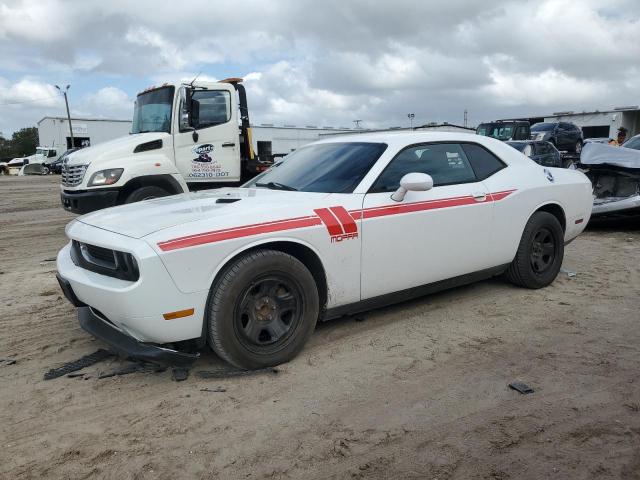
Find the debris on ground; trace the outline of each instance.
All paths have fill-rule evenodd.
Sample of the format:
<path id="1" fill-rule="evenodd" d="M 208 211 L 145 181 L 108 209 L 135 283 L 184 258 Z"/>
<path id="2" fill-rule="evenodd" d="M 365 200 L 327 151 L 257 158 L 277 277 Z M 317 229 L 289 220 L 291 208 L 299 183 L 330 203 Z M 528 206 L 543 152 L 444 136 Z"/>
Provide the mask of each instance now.
<path id="1" fill-rule="evenodd" d="M 218 393 L 226 392 L 226 388 L 220 387 L 217 387 L 213 388 L 204 388 L 200 389 L 201 392 Z"/>
<path id="2" fill-rule="evenodd" d="M 113 371 L 104 373 L 100 373 L 97 378 L 100 379 L 108 378 L 116 376 L 120 376 L 138 372 L 149 373 L 160 373 L 165 371 L 166 367 L 161 366 L 148 363 L 140 362 L 135 362 Z"/>
<path id="3" fill-rule="evenodd" d="M 187 380 L 187 379 L 189 375 L 189 369 L 183 368 L 173 368 L 172 371 L 172 377 L 174 381 L 178 382 Z"/>
<path id="4" fill-rule="evenodd" d="M 561 268 L 561 272 L 566 274 L 569 278 L 572 278 L 576 276 L 577 274 L 577 272 L 563 268 Z"/>
<path id="5" fill-rule="evenodd" d="M 522 382 L 516 381 L 517 382 L 513 382 L 508 385 L 510 388 L 515 390 L 522 394 L 529 394 L 534 393 L 534 389 Z"/>
<path id="6" fill-rule="evenodd" d="M 67 363 L 60 367 L 51 369 L 44 374 L 44 380 L 51 380 L 85 368 L 115 355 L 114 353 L 104 349 L 100 349 L 93 353 L 84 356 L 77 360 Z"/>
<path id="7" fill-rule="evenodd" d="M 258 374 L 265 373 L 271 373 L 275 374 L 279 373 L 279 369 L 272 367 L 265 368 L 252 370 L 226 369 L 222 369 L 206 371 L 198 371 L 197 374 L 202 378 L 208 379 L 213 378 L 225 378 L 237 376 L 245 376 Z"/>
<path id="8" fill-rule="evenodd" d="M 13 365 L 16 363 L 16 359 L 12 358 L 0 358 L 0 366 L 6 366 Z"/>

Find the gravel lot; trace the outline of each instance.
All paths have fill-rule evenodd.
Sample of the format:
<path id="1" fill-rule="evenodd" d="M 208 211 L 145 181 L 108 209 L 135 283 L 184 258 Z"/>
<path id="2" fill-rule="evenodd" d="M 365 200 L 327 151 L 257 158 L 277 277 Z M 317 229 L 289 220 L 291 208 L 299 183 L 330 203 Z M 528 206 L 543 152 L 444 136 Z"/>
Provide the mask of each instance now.
<path id="1" fill-rule="evenodd" d="M 172 382 L 170 371 L 97 379 L 98 374 L 116 369 L 122 363 L 109 359 L 85 370 L 91 378 L 61 378 L 43 382 L 43 372 L 96 350 L 102 346 L 79 329 L 73 308 L 61 295 L 54 276 L 54 256 L 65 243 L 64 225 L 74 217 L 59 207 L 57 177 L 0 177 L 0 358 L 15 358 L 13 366 L 0 362 L 0 473 L 1 479 L 98 477 L 118 479 L 197 478 L 448 478 L 533 479 L 640 478 L 640 221 L 594 226 L 567 247 L 564 267 L 578 272 L 574 278 L 562 273 L 551 287 L 537 291 L 518 289 L 496 279 L 365 314 L 360 320 L 344 319 L 320 325 L 302 355 L 273 374 L 205 381 L 192 372 L 187 382 Z M 212 353 L 206 353 L 193 370 L 207 370 L 223 365 Z M 517 378 L 535 387 L 535 394 L 521 395 L 506 386 Z"/>

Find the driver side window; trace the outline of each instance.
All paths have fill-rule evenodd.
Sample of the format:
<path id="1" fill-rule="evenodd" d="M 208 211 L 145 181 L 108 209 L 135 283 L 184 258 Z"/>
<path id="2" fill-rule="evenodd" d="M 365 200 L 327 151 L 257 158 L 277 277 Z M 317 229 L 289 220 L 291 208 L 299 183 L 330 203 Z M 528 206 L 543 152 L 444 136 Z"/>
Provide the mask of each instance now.
<path id="1" fill-rule="evenodd" d="M 193 93 L 192 100 L 198 103 L 198 115 L 192 114 L 193 127 L 199 129 L 205 128 L 225 123 L 229 121 L 231 117 L 231 98 L 228 91 L 214 90 L 198 90 Z"/>
<path id="2" fill-rule="evenodd" d="M 476 176 L 461 145 L 457 144 L 441 143 L 443 144 L 428 144 L 410 147 L 400 152 L 390 163 L 378 178 L 371 189 L 371 193 L 386 192 L 392 192 L 398 189 L 402 177 L 408 173 L 427 173 L 433 178 L 434 186 L 439 186 L 475 182 Z"/>

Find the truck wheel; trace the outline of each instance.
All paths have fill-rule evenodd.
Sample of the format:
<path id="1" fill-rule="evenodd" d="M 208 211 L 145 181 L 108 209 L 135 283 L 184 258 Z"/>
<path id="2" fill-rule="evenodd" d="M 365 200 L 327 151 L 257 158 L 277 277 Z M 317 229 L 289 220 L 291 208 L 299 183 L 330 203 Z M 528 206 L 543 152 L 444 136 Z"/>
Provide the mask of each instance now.
<path id="1" fill-rule="evenodd" d="M 132 203 L 144 200 L 161 197 L 169 195 L 167 191 L 159 187 L 155 186 L 145 186 L 135 190 L 127 196 L 124 203 Z"/>
<path id="2" fill-rule="evenodd" d="M 208 338 L 210 346 L 220 357 L 235 366 L 244 369 L 255 369 L 278 365 L 295 357 L 313 333 L 319 313 L 319 298 L 317 286 L 309 270 L 296 258 L 283 252 L 272 250 L 258 250 L 246 254 L 227 266 L 212 287 L 208 301 Z"/>
<path id="3" fill-rule="evenodd" d="M 537 289 L 547 286 L 554 281 L 562 265 L 564 249 L 564 235 L 561 225 L 555 216 L 547 212 L 538 211 L 533 214 L 526 225 L 515 257 L 511 264 L 506 272 L 506 277 L 510 282 L 526 288 Z"/>

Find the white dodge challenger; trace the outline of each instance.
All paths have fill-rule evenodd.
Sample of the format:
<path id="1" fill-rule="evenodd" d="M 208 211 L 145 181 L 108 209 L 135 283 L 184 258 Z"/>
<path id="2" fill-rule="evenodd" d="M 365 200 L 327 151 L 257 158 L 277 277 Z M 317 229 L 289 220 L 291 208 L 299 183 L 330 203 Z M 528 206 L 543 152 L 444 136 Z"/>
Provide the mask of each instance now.
<path id="1" fill-rule="evenodd" d="M 72 221 L 65 230 L 70 241 L 57 256 L 58 279 L 67 298 L 77 307 L 81 327 L 123 354 L 165 364 L 188 365 L 197 357 L 192 345 L 209 345 L 221 358 L 238 367 L 251 369 L 280 364 L 293 358 L 310 338 L 317 321 L 359 312 L 500 274 L 513 283 L 528 288 L 544 288 L 554 280 L 562 264 L 564 246 L 582 232 L 592 213 L 592 186 L 586 176 L 574 170 L 541 167 L 511 147 L 491 138 L 464 133 L 414 133 L 368 134 L 334 137 L 300 148 L 240 188 L 224 188 L 155 199 L 95 212 Z"/>

